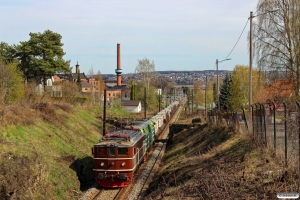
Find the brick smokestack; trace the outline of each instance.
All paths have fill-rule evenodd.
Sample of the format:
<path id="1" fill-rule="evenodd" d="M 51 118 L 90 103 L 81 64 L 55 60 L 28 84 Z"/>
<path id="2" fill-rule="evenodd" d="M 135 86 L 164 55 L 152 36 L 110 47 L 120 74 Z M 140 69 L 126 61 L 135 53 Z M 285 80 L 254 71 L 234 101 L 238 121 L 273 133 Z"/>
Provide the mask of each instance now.
<path id="1" fill-rule="evenodd" d="M 120 55 L 121 57 L 120 52 L 120 44 L 117 44 L 117 69 L 115 71 L 117 75 L 117 86 L 121 86 L 121 75 L 122 71 L 121 66 L 121 60 Z"/>
<path id="2" fill-rule="evenodd" d="M 76 69 L 76 74 L 80 73 L 79 64 L 78 66 L 78 62 L 77 60 Z"/>

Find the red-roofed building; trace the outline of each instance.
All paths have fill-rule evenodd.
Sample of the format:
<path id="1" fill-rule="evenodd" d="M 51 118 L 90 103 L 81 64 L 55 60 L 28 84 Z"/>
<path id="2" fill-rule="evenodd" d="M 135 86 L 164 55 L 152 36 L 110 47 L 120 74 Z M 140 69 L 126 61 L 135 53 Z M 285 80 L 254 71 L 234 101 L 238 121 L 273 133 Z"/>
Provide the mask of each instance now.
<path id="1" fill-rule="evenodd" d="M 277 101 L 281 99 L 283 97 L 288 97 L 294 95 L 295 95 L 294 84 L 294 80 L 292 79 L 281 79 L 283 80 L 278 80 L 278 81 L 274 83 L 264 90 L 263 90 L 261 95 L 259 95 L 258 100 L 262 102 L 265 101 Z"/>

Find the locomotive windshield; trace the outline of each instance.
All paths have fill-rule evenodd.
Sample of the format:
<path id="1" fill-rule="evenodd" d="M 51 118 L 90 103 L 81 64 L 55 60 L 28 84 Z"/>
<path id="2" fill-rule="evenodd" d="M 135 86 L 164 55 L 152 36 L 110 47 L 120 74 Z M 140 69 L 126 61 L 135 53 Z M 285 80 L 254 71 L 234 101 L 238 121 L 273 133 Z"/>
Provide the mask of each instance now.
<path id="1" fill-rule="evenodd" d="M 111 147 L 109 151 L 110 156 L 115 156 L 115 147 Z"/>
<path id="2" fill-rule="evenodd" d="M 107 148 L 98 148 L 98 152 L 97 150 L 98 156 L 102 156 L 107 155 Z"/>
<path id="3" fill-rule="evenodd" d="M 128 148 L 118 148 L 118 155 L 121 156 L 127 156 L 128 154 Z"/>

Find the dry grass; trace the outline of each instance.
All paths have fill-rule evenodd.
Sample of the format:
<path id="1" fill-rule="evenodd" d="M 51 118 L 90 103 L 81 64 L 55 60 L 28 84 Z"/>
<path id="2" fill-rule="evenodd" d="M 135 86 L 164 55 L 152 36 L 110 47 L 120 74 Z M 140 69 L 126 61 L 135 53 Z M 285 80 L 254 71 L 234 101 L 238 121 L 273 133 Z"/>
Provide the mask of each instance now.
<path id="1" fill-rule="evenodd" d="M 281 161 L 280 154 L 275 157 L 271 149 L 264 147 L 261 143 L 256 141 L 249 135 L 236 132 L 232 129 L 228 128 L 205 124 L 193 129 L 187 129 L 175 134 L 173 145 L 168 147 L 161 169 L 157 175 L 157 179 L 153 181 L 146 199 L 249 199 L 276 199 L 277 193 L 287 191 L 292 192 L 296 192 L 300 190 L 299 173 L 291 167 L 286 169 Z"/>
<path id="2" fill-rule="evenodd" d="M 34 111 L 35 110 L 30 109 L 30 108 L 28 104 L 21 103 L 19 104 L 10 105 L 8 106 L 2 107 L 0 115 L 0 130 L 9 125 L 31 125 L 35 123 L 37 119 L 37 117 Z"/>
<path id="3" fill-rule="evenodd" d="M 75 107 L 62 102 L 38 101 L 32 101 L 30 104 L 27 100 L 26 103 L 22 103 L 0 107 L 0 199 L 77 199 L 76 195 L 94 181 L 92 166 L 91 147 L 98 141 L 101 136 L 102 124 L 96 117 L 97 112 L 92 112 L 94 108 L 86 109 L 79 105 Z"/>
<path id="4" fill-rule="evenodd" d="M 44 102 L 29 104 L 23 102 L 17 104 L 9 105 L 1 107 L 0 112 L 0 130 L 10 125 L 33 125 L 37 123 L 39 119 L 43 118 L 42 119 L 55 125 L 61 124 L 66 117 L 66 113 L 71 113 L 72 109 L 70 105 L 64 103 L 60 104 L 54 103 L 56 104 Z M 60 113 L 60 110 L 65 111 Z"/>

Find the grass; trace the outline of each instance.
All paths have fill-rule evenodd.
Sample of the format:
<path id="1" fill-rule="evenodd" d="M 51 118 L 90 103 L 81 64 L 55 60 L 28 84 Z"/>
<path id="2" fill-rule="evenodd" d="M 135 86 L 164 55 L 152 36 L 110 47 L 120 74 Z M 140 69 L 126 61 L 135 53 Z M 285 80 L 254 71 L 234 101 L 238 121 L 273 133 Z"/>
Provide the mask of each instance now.
<path id="1" fill-rule="evenodd" d="M 173 143 L 167 147 L 167 150 L 159 171 L 150 185 L 149 193 L 146 199 L 276 199 L 277 192 L 286 191 L 299 191 L 300 187 L 299 172 L 293 170 L 293 167 L 287 168 L 273 156 L 272 151 L 256 142 L 248 135 L 237 132 L 230 128 L 209 124 L 204 124 L 190 128 L 174 134 Z"/>
<path id="2" fill-rule="evenodd" d="M 0 130 L 0 189 L 0 199 L 16 198 L 31 199 L 77 199 L 80 192 L 87 188 L 90 184 L 94 183 L 91 148 L 101 137 L 102 129 L 102 122 L 98 119 L 100 107 L 89 107 L 77 106 L 73 108 L 71 105 L 61 104 L 39 103 L 30 105 L 14 105 L 5 107 L 4 116 L 1 117 Z"/>

